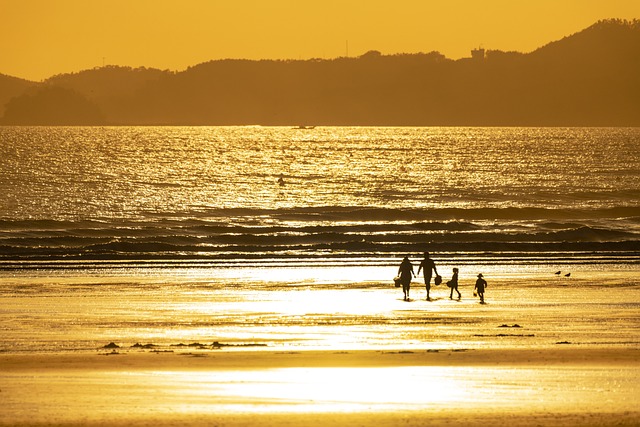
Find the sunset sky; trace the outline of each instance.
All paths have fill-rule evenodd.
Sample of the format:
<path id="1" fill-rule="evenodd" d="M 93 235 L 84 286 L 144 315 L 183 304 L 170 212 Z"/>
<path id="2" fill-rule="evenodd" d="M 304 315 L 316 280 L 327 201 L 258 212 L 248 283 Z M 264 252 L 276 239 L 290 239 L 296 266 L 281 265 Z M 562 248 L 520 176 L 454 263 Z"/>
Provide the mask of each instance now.
<path id="1" fill-rule="evenodd" d="M 103 65 L 144 66 L 178 71 L 205 61 L 224 58 L 283 59 L 332 58 L 348 55 L 357 56 L 374 49 L 386 54 L 438 51 L 453 59 L 468 56 L 471 49 L 480 46 L 490 49 L 511 50 L 526 52 L 581 30 L 601 19 L 612 18 L 631 19 L 640 17 L 640 1 L 636 0 L 375 0 L 57 0 L 0 0 L 0 73 L 33 80 L 42 80 L 55 74 L 78 71 Z"/>

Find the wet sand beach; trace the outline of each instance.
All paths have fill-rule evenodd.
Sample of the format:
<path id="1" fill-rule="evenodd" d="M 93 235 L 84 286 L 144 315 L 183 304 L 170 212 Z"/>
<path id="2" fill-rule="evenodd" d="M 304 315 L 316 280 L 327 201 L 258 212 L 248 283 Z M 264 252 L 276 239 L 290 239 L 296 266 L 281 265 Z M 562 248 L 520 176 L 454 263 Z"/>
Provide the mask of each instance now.
<path id="1" fill-rule="evenodd" d="M 490 281 L 487 305 L 471 297 L 467 278 L 461 300 L 449 300 L 441 286 L 434 290 L 434 301 L 423 300 L 424 291 L 416 285 L 414 302 L 404 302 L 396 287 L 371 284 L 302 284 L 296 289 L 249 282 L 230 293 L 228 287 L 169 275 L 136 279 L 119 277 L 64 277 L 49 286 L 33 278 L 6 278 L 2 299 L 4 348 L 0 353 L 0 426 L 275 426 L 420 425 L 603 426 L 636 426 L 640 421 L 640 352 L 637 311 L 640 288 L 635 270 L 613 273 L 607 272 L 564 280 L 535 274 L 522 278 L 504 277 Z"/>
<path id="2" fill-rule="evenodd" d="M 0 426 L 48 425 L 137 426 L 150 425 L 171 426 L 218 425 L 222 426 L 321 425 L 335 426 L 352 425 L 484 425 L 489 422 L 517 426 L 556 426 L 637 425 L 640 420 L 638 401 L 640 394 L 640 348 L 591 348 L 560 347 L 543 349 L 496 349 L 405 351 L 316 351 L 284 352 L 241 350 L 185 350 L 173 352 L 123 349 L 102 349 L 92 354 L 58 354 L 0 355 L 2 373 Z"/>

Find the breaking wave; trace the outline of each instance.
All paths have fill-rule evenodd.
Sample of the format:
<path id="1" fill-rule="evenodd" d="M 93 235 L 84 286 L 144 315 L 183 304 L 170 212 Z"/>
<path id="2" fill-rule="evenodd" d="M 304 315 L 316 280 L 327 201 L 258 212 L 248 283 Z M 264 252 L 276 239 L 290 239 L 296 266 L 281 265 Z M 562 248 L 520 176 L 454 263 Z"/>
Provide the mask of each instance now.
<path id="1" fill-rule="evenodd" d="M 343 257 L 384 256 L 428 250 L 453 253 L 486 252 L 550 252 L 599 251 L 629 253 L 640 253 L 640 230 L 637 209 L 625 207 L 593 210 L 515 209 L 386 209 L 329 207 L 277 210 L 233 209 L 212 211 L 181 218 L 151 216 L 143 220 L 54 221 L 50 220 L 20 221 L 0 220 L 0 260 L 41 259 L 75 259 L 222 258 L 267 256 L 286 257 L 324 257 L 336 255 Z"/>

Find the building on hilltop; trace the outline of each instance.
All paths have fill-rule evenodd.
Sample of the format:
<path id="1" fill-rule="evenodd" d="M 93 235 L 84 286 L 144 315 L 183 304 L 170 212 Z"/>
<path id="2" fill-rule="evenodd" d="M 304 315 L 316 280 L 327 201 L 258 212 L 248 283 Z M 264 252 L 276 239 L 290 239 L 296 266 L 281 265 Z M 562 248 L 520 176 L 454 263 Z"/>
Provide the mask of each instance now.
<path id="1" fill-rule="evenodd" d="M 478 48 L 476 49 L 472 49 L 471 53 L 472 57 L 473 60 L 480 61 L 484 61 L 486 56 L 485 55 L 485 49 L 483 48 Z"/>

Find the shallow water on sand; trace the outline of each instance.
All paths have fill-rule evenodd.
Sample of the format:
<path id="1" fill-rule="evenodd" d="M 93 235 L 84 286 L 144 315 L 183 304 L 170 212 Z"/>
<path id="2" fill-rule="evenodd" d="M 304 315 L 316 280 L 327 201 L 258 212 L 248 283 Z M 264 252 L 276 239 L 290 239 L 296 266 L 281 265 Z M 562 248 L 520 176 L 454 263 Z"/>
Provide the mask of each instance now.
<path id="1" fill-rule="evenodd" d="M 288 281 L 277 280 L 280 269 L 240 273 L 230 280 L 227 270 L 218 277 L 210 270 L 184 269 L 131 271 L 69 272 L 21 272 L 0 276 L 0 329 L 3 335 L 0 352 L 92 351 L 114 341 L 123 350 L 139 343 L 153 349 L 177 351 L 185 348 L 206 351 L 222 347 L 235 350 L 370 349 L 440 349 L 517 347 L 530 348 L 563 345 L 596 346 L 640 346 L 640 286 L 638 270 L 627 266 L 616 271 L 575 271 L 571 277 L 557 276 L 552 272 L 514 271 L 495 276 L 485 275 L 489 282 L 484 305 L 472 296 L 474 277 L 465 271 L 460 275 L 461 300 L 449 299 L 449 288 L 432 286 L 432 301 L 427 301 L 421 276 L 412 283 L 411 302 L 403 301 L 401 289 L 394 288 L 391 281 L 381 281 L 374 278 L 394 274 L 387 269 L 298 269 L 287 273 Z M 331 280 L 330 272 L 344 280 Z M 343 277 L 355 277 L 360 280 L 348 281 Z"/>
<path id="2" fill-rule="evenodd" d="M 135 421 L 164 425 L 202 425 L 205 420 L 219 422 L 221 416 L 251 414 L 252 420 L 227 425 L 275 425 L 265 415 L 305 415 L 304 425 L 316 425 L 321 414 L 370 414 L 369 422 L 376 422 L 379 414 L 391 415 L 394 421 L 411 425 L 422 425 L 436 421 L 436 425 L 448 425 L 452 421 L 482 425 L 476 417 L 490 415 L 499 417 L 501 421 L 514 416 L 530 417 L 524 425 L 621 425 L 630 425 L 637 413 L 637 397 L 640 392 L 638 367 L 536 367 L 402 366 L 404 367 L 288 368 L 195 371 L 189 370 L 81 371 L 73 370 L 39 373 L 29 378 L 27 387 L 20 387 L 24 378 L 19 374 L 2 375 L 4 400 L 0 423 L 30 425 L 64 424 L 81 421 L 89 425 L 126 425 Z M 347 418 L 331 425 L 352 425 Z M 294 425 L 303 420 L 292 418 L 284 425 Z M 572 420 L 566 424 L 560 420 Z"/>

